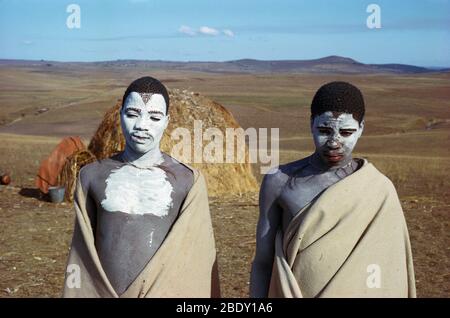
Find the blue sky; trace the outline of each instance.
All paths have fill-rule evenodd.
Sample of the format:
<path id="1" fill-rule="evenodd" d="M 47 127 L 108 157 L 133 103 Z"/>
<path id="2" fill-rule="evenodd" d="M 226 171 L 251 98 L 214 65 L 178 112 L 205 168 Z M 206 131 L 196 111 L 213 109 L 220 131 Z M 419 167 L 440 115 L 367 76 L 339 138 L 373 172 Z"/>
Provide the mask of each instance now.
<path id="1" fill-rule="evenodd" d="M 333 0 L 316 0 L 312 1 L 292 0 L 237 0 L 216 1 L 210 0 L 82 0 L 0 0 L 0 58 L 17 59 L 40 59 L 64 61 L 93 61 L 123 59 L 171 60 L 182 61 L 221 61 L 245 58 L 272 60 L 289 59 L 310 59 L 333 55 L 350 57 L 365 63 L 401 63 L 428 66 L 450 66 L 450 0 L 420 0 L 416 1 L 384 0 Z M 381 29 L 369 29 L 366 25 L 367 14 L 366 9 L 371 2 L 379 5 L 381 12 Z M 70 13 L 66 12 L 67 6 L 73 3 L 79 5 L 81 28 L 67 28 L 66 21 Z"/>

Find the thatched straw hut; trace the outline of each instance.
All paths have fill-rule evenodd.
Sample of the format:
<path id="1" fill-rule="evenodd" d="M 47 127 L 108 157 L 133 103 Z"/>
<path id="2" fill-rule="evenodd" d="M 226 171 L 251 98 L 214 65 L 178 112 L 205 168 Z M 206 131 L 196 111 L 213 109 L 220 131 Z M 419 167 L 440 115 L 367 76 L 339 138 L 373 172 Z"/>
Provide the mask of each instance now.
<path id="1" fill-rule="evenodd" d="M 60 175 L 61 184 L 65 186 L 65 200 L 71 202 L 73 201 L 74 193 L 76 185 L 76 179 L 78 175 L 79 170 L 85 165 L 90 163 L 96 160 L 96 158 L 89 150 L 83 149 L 85 150 L 80 150 L 74 153 L 66 159 L 66 161 Z"/>
<path id="2" fill-rule="evenodd" d="M 161 143 L 161 149 L 165 152 L 179 160 L 193 167 L 201 170 L 207 181 L 209 194 L 214 196 L 226 194 L 240 194 L 257 191 L 257 183 L 247 159 L 245 163 L 223 163 L 223 161 L 197 163 L 192 160 L 186 160 L 186 157 L 181 158 L 173 153 L 173 146 L 181 142 L 171 137 L 174 129 L 181 127 L 186 128 L 190 133 L 192 155 L 194 151 L 194 121 L 201 121 L 203 132 L 209 128 L 219 129 L 223 134 L 225 141 L 226 128 L 241 128 L 230 112 L 221 105 L 196 93 L 174 89 L 169 91 L 171 100 L 170 109 L 170 122 Z M 99 126 L 88 147 L 89 152 L 98 159 L 103 159 L 123 150 L 125 145 L 125 141 L 120 126 L 120 114 L 121 100 L 106 113 L 102 122 Z M 204 139 L 201 143 L 203 147 L 212 142 Z M 248 155 L 248 150 L 245 146 L 246 159 Z M 225 144 L 222 150 L 225 157 Z M 88 157 L 85 153 L 84 161 Z M 74 168 L 66 169 L 72 171 Z"/>

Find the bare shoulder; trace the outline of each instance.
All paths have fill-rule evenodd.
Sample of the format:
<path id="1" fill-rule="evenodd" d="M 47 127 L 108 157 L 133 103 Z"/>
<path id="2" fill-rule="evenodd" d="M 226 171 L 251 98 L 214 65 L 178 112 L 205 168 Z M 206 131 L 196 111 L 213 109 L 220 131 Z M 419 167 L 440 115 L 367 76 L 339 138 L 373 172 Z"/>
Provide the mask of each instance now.
<path id="1" fill-rule="evenodd" d="M 82 167 L 81 167 L 80 171 L 80 175 L 86 176 L 96 172 L 96 168 L 97 170 L 100 164 L 97 160 L 93 162 L 87 164 Z"/>
<path id="2" fill-rule="evenodd" d="M 100 164 L 98 161 L 94 161 L 94 162 L 87 164 L 82 167 L 81 168 L 79 172 L 79 179 L 82 185 L 83 189 L 88 189 L 91 180 L 94 180 L 96 177 L 96 171 L 98 171 L 99 165 Z"/>
<path id="3" fill-rule="evenodd" d="M 194 173 L 192 169 L 188 166 L 184 164 L 172 157 L 164 153 L 163 156 L 165 161 L 160 165 L 167 169 L 166 173 L 171 174 L 174 178 L 174 182 L 182 184 L 186 189 L 190 189 L 192 187 L 194 180 Z"/>
<path id="4" fill-rule="evenodd" d="M 79 174 L 79 178 L 81 182 L 84 189 L 88 188 L 89 184 L 96 181 L 100 178 L 102 172 L 106 171 L 119 166 L 117 165 L 121 162 L 116 159 L 116 156 L 112 156 L 112 157 L 100 160 L 96 160 L 81 167 Z"/>
<path id="5" fill-rule="evenodd" d="M 305 167 L 308 163 L 307 158 L 287 163 L 273 168 L 264 176 L 262 186 L 268 190 L 272 191 L 277 192 L 281 191 L 290 179 L 292 177 L 300 170 Z"/>
<path id="6" fill-rule="evenodd" d="M 183 175 L 184 176 L 193 176 L 193 169 L 188 166 L 184 164 L 172 157 L 164 153 L 163 155 L 164 157 L 164 161 L 162 165 L 172 170 L 173 170 L 174 173 Z"/>
<path id="7" fill-rule="evenodd" d="M 268 172 L 263 178 L 261 188 L 272 192 L 278 189 L 283 186 L 283 185 L 287 180 L 287 176 L 283 173 L 282 168 L 282 166 L 277 166 L 279 167 L 275 167 L 268 171 Z"/>

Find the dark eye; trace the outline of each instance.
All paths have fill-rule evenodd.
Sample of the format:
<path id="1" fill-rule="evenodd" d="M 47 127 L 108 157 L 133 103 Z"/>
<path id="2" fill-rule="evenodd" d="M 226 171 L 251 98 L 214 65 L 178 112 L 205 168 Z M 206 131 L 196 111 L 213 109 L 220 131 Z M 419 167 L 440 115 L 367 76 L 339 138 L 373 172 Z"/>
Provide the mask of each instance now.
<path id="1" fill-rule="evenodd" d="M 153 117 L 150 117 L 152 121 L 160 121 L 161 119 L 162 118 L 151 116 Z"/>
<path id="2" fill-rule="evenodd" d="M 331 132 L 331 130 L 327 128 L 318 128 L 319 133 L 322 134 L 329 135 Z"/>
<path id="3" fill-rule="evenodd" d="M 354 131 L 355 130 L 344 130 L 340 131 L 340 133 L 343 137 L 347 137 L 352 135 Z"/>
<path id="4" fill-rule="evenodd" d="M 135 114 L 133 113 L 132 113 L 128 113 L 125 115 L 129 118 L 139 117 Z"/>

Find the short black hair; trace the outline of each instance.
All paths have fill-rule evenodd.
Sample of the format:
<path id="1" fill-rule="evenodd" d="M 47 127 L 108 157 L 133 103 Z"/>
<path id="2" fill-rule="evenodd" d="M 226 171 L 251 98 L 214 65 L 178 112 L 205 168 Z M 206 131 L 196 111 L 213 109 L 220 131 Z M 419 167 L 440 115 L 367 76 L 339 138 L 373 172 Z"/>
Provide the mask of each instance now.
<path id="1" fill-rule="evenodd" d="M 169 111 L 169 105 L 170 101 L 168 92 L 165 86 L 158 80 L 150 76 L 140 77 L 142 78 L 137 79 L 130 84 L 124 94 L 122 101 L 122 109 L 126 99 L 131 92 L 143 93 L 150 94 L 161 94 L 164 98 L 166 105 L 166 115 Z"/>
<path id="2" fill-rule="evenodd" d="M 328 111 L 335 113 L 349 113 L 361 124 L 365 114 L 365 105 L 362 93 L 357 87 L 347 82 L 335 81 L 326 84 L 319 88 L 312 101 L 311 108 L 311 120 L 320 115 Z"/>

